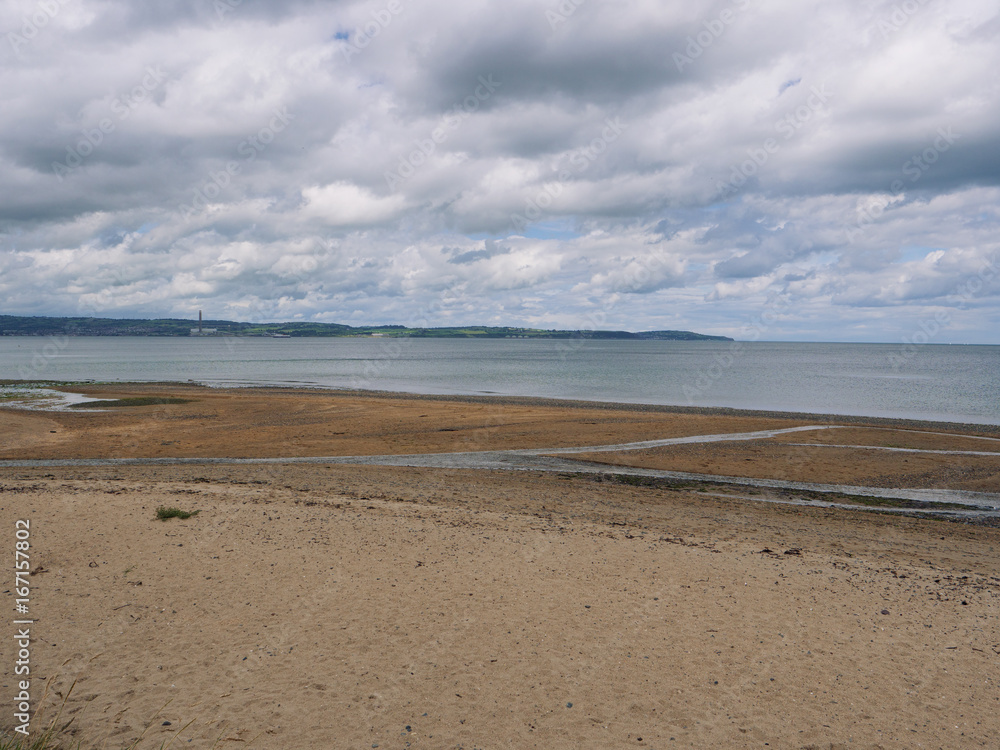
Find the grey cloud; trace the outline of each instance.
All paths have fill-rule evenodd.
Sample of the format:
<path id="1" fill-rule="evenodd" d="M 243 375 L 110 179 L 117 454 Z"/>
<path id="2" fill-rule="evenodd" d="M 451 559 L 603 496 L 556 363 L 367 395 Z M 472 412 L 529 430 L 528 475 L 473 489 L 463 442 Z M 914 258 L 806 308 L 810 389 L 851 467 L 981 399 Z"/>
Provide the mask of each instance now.
<path id="1" fill-rule="evenodd" d="M 465 264 L 487 259 L 500 255 L 511 253 L 511 247 L 502 247 L 492 240 L 486 240 L 484 249 L 480 250 L 462 252 L 453 256 L 448 259 L 448 263 L 455 264 Z"/>
<path id="2" fill-rule="evenodd" d="M 396 322 L 413 310 L 432 310 L 437 323 L 482 314 L 504 323 L 581 327 L 600 309 L 609 328 L 696 328 L 735 336 L 771 294 L 798 301 L 772 335 L 874 335 L 862 312 L 875 309 L 889 339 L 924 305 L 959 305 L 949 294 L 998 252 L 1000 127 L 995 69 L 1000 62 L 1000 15 L 988 2 L 929 3 L 888 29 L 896 3 L 746 3 L 584 3 L 555 25 L 546 14 L 559 4 L 532 0 L 411 3 L 404 0 L 390 19 L 383 2 L 238 2 L 220 19 L 212 2 L 107 3 L 73 0 L 22 46 L 0 36 L 0 285 L 4 312 L 71 314 L 85 306 L 109 315 L 179 315 L 210 298 L 224 311 L 360 322 Z M 965 302 L 981 306 L 980 320 L 955 316 L 968 340 L 989 340 L 998 308 L 995 281 Z M 105 118 L 115 126 L 67 175 L 52 171 Z M 111 107 L 157 65 L 167 74 L 125 117 Z M 933 147 L 940 127 L 961 136 L 922 167 L 912 160 Z M 20 30 L 23 15 L 5 5 L 0 30 Z M 294 117 L 279 133 L 267 130 L 278 107 Z M 486 97 L 475 94 L 482 75 L 500 84 Z M 610 141 L 600 134 L 616 118 L 627 126 Z M 921 261 L 915 248 L 935 248 L 942 256 Z M 809 104 L 823 86 L 832 93 L 820 106 Z M 344 55 L 367 32 L 368 44 Z"/>

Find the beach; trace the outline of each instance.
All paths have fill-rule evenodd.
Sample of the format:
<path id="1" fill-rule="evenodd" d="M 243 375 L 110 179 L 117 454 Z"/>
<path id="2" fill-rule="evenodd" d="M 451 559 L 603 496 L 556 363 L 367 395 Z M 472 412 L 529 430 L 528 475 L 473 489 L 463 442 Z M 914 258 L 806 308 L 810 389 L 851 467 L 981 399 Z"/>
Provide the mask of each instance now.
<path id="1" fill-rule="evenodd" d="M 1000 653 L 1000 532 L 986 516 L 970 522 L 901 514 L 891 505 L 848 509 L 794 503 L 793 493 L 740 484 L 628 476 L 625 469 L 875 488 L 1000 493 L 998 428 L 872 419 L 498 398 L 456 398 L 287 389 L 218 389 L 167 383 L 75 386 L 71 390 L 102 398 L 161 398 L 187 401 L 92 410 L 40 411 L 0 408 L 0 461 L 77 460 L 77 465 L 0 465 L 0 524 L 11 530 L 18 519 L 31 520 L 32 693 L 50 718 L 65 699 L 61 718 L 84 747 L 123 748 L 142 734 L 141 746 L 282 748 L 699 747 L 992 747 L 1000 730 L 996 663 Z M 589 471 L 467 468 L 327 462 L 265 463 L 261 460 L 530 451 L 549 461 L 582 461 Z M 764 432 L 777 435 L 615 450 L 609 445 Z M 2 702 L 14 702 L 13 648 L 9 641 L 0 650 Z M 199 512 L 186 519 L 157 520 L 159 506 Z M 256 459 L 246 463 L 172 463 L 176 459 Z M 858 502 L 849 494 L 826 493 L 840 503 Z M 103 465 L 120 458 L 160 461 Z"/>

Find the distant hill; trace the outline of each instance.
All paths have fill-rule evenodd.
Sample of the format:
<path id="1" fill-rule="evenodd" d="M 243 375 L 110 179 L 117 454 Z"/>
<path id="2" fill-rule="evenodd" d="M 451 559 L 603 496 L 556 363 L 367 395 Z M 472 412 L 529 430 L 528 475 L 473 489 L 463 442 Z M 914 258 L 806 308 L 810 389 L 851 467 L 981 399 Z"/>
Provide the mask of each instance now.
<path id="1" fill-rule="evenodd" d="M 717 341 L 733 341 L 729 337 L 707 335 L 686 331 L 665 330 L 640 332 L 589 330 L 566 330 L 476 326 L 413 328 L 397 325 L 355 327 L 342 324 L 307 322 L 271 323 L 251 323 L 221 320 L 203 320 L 201 325 L 206 335 L 226 336 L 349 337 L 492 338 L 544 338 L 549 339 L 572 338 L 652 340 Z M 0 335 L 13 336 L 31 335 L 112 336 L 190 336 L 199 324 L 197 320 L 173 319 L 120 319 L 77 317 L 37 317 L 0 315 Z M 214 333 L 207 333 L 207 329 L 214 329 Z"/>

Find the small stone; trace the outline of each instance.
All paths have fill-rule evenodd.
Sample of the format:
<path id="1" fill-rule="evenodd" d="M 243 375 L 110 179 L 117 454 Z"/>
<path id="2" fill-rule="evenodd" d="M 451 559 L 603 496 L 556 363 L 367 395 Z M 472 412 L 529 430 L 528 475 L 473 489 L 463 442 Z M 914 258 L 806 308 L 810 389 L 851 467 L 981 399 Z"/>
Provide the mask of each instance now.
<path id="1" fill-rule="evenodd" d="M 889 610 L 885 609 L 881 610 L 881 612 L 882 615 L 888 615 L 890 614 Z"/>
<path id="2" fill-rule="evenodd" d="M 169 721 L 164 721 L 162 724 L 162 726 L 170 726 L 172 723 Z"/>
<path id="3" fill-rule="evenodd" d="M 572 702 L 568 702 L 566 705 L 567 708 L 571 708 L 573 707 L 573 703 Z"/>

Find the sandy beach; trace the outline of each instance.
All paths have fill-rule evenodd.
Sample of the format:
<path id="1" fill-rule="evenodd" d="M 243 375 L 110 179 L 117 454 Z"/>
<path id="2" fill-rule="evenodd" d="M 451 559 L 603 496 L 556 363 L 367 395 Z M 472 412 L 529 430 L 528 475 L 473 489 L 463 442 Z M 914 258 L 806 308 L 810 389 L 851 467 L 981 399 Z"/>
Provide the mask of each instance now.
<path id="1" fill-rule="evenodd" d="M 692 473 L 883 487 L 1000 492 L 1000 442 L 995 428 L 830 417 L 531 401 L 142 384 L 77 388 L 103 398 L 150 396 L 188 399 L 186 403 L 50 412 L 0 408 L 0 460 L 40 459 L 329 457 L 511 450 L 565 448 L 813 426 L 832 427 L 758 439 L 564 455 L 609 466 L 607 474 L 326 464 L 0 466 L 0 525 L 31 520 L 32 694 L 39 701 L 48 682 L 39 728 L 64 700 L 63 720 L 82 747 L 161 747 L 348 748 L 993 747 L 1000 732 L 1000 530 L 991 526 L 883 513 L 767 503 L 742 490 L 690 483 L 636 485 L 614 474 L 616 467 L 650 467 Z M 0 699 L 13 705 L 15 647 L 5 638 L 0 649 Z M 156 520 L 159 505 L 200 512 L 187 519 Z"/>

